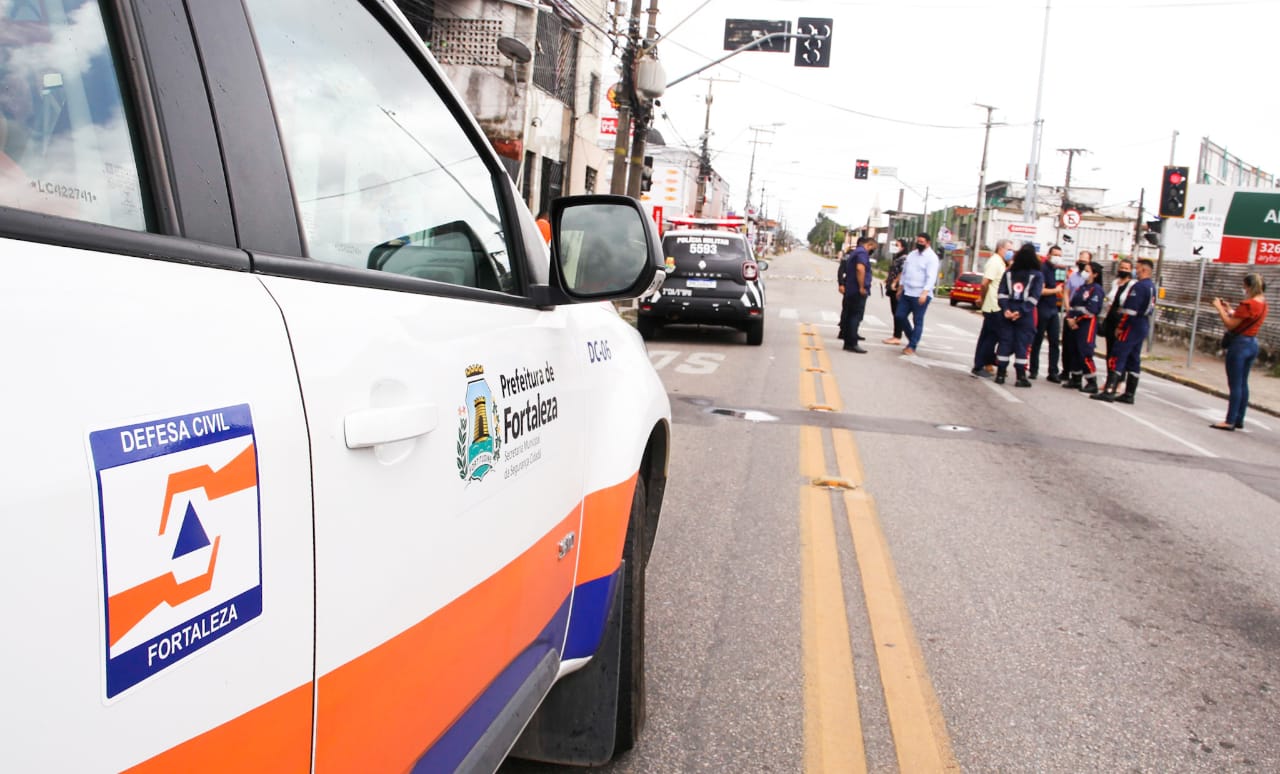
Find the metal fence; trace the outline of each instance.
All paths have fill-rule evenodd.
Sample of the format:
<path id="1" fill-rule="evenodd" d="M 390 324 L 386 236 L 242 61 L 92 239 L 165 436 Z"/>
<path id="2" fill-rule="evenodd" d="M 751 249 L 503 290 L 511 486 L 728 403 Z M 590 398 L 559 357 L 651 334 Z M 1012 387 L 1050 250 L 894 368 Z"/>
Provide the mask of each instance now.
<path id="1" fill-rule="evenodd" d="M 1266 295 L 1269 303 L 1276 299 L 1280 290 L 1280 266 L 1231 265 L 1209 263 L 1204 268 L 1204 285 L 1200 295 L 1200 311 L 1195 323 L 1197 350 L 1214 351 L 1225 329 L 1212 303 L 1214 297 L 1220 297 L 1233 306 L 1243 299 L 1243 278 L 1247 273 L 1256 272 L 1262 275 L 1268 287 Z M 1157 336 L 1187 341 L 1191 333 L 1201 272 L 1200 262 L 1165 262 L 1162 268 L 1164 296 L 1157 305 Z M 1270 362 L 1280 359 L 1280 315 L 1273 313 L 1268 315 L 1258 335 L 1261 350 L 1260 359 Z M 1114 269 L 1109 265 L 1108 274 Z"/>

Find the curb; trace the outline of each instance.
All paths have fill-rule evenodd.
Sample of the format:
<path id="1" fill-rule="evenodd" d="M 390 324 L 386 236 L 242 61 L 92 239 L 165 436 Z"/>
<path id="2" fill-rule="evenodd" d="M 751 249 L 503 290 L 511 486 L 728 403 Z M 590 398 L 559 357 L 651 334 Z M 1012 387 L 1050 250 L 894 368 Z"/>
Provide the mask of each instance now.
<path id="1" fill-rule="evenodd" d="M 1151 367 L 1144 363 L 1142 363 L 1142 372 L 1151 374 L 1192 388 L 1204 393 L 1210 394 L 1223 399 L 1229 399 L 1229 393 L 1220 389 L 1206 385 L 1193 379 L 1158 368 Z M 1280 410 L 1253 402 L 1250 402 L 1247 407 L 1275 417 L 1280 417 Z"/>

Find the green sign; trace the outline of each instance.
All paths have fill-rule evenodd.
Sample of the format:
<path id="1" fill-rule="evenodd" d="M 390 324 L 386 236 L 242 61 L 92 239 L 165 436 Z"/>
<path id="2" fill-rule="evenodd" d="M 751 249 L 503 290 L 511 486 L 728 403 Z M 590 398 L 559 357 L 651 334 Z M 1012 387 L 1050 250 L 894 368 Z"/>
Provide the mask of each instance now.
<path id="1" fill-rule="evenodd" d="M 1224 227 L 1224 235 L 1246 237 L 1256 239 L 1280 239 L 1280 192 L 1249 192 L 1235 191 L 1227 215 Z"/>

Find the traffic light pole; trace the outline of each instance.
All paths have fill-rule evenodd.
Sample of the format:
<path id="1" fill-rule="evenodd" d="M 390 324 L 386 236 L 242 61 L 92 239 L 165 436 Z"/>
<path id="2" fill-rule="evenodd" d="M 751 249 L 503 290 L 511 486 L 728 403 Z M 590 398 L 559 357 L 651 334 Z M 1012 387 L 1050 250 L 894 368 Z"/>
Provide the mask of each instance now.
<path id="1" fill-rule="evenodd" d="M 1162 272 L 1165 252 L 1165 232 L 1162 226 L 1160 233 L 1160 243 L 1157 256 L 1155 279 L 1157 291 L 1157 299 L 1162 299 L 1163 285 L 1163 276 Z M 1172 136 L 1169 165 L 1173 167 L 1174 163 L 1178 131 L 1174 129 Z M 1152 334 L 1148 338 L 1146 350 L 1150 353 L 1154 337 L 1154 326 L 1155 318 L 1153 317 Z M 1203 286 L 1203 272 L 1200 285 Z M 1197 311 L 1200 302 L 1197 300 Z M 1163 202 L 1159 203 L 1163 206 Z"/>
<path id="2" fill-rule="evenodd" d="M 648 130 L 652 119 L 651 103 L 640 98 L 635 88 L 634 76 L 629 94 L 633 102 L 634 129 L 631 148 L 630 166 L 626 192 L 628 196 L 639 199 L 642 192 L 642 174 Z M 652 41 L 656 39 L 657 0 L 650 0 L 648 27 L 643 54 L 647 56 Z M 632 9 L 632 28 L 638 36 L 640 22 L 641 0 L 633 0 Z M 634 51 L 636 43 L 634 36 L 631 43 Z"/>
<path id="3" fill-rule="evenodd" d="M 826 40 L 829 36 L 800 33 L 786 33 L 778 32 L 764 35 L 693 71 L 671 81 L 666 84 L 667 89 L 714 66 L 719 64 L 736 55 L 760 46 L 764 43 L 772 40 L 783 39 Z"/>

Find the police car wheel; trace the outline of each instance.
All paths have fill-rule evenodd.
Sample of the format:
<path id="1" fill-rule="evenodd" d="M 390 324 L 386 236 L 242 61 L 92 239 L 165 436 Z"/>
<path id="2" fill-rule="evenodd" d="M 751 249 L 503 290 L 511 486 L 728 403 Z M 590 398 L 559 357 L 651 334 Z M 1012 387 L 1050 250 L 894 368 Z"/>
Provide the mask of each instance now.
<path id="1" fill-rule="evenodd" d="M 623 558 L 624 562 L 621 647 L 618 675 L 618 697 L 614 756 L 633 748 L 644 726 L 646 717 L 645 706 L 646 697 L 644 664 L 645 572 L 644 528 L 647 508 L 647 492 L 644 478 L 638 477 L 633 498 Z"/>
<path id="2" fill-rule="evenodd" d="M 655 321 L 650 318 L 644 317 L 638 317 L 636 321 L 636 327 L 643 339 L 647 341 L 656 338 L 659 326 Z"/>
<path id="3" fill-rule="evenodd" d="M 757 320 L 748 324 L 746 331 L 747 344 L 754 346 L 762 345 L 764 332 L 764 325 L 763 320 Z"/>

